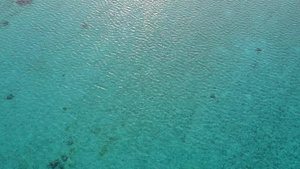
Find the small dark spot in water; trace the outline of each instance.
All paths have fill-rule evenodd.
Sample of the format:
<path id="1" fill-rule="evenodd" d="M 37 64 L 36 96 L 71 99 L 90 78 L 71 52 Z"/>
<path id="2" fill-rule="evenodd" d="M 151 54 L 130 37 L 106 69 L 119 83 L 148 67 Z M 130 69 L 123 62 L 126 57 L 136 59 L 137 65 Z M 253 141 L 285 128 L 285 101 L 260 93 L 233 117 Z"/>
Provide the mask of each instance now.
<path id="1" fill-rule="evenodd" d="M 61 155 L 61 158 L 63 162 L 67 161 L 68 157 L 65 155 Z"/>
<path id="2" fill-rule="evenodd" d="M 119 139 L 115 137 L 109 137 L 109 141 L 115 141 Z"/>
<path id="3" fill-rule="evenodd" d="M 63 107 L 63 110 L 66 111 L 67 109 L 67 107 Z"/>
<path id="4" fill-rule="evenodd" d="M 108 151 L 108 146 L 110 145 L 104 145 L 100 151 L 99 154 L 100 157 L 103 157 Z"/>
<path id="5" fill-rule="evenodd" d="M 253 68 L 256 68 L 258 65 L 258 63 L 256 62 L 254 63 L 253 64 Z"/>
<path id="6" fill-rule="evenodd" d="M 185 137 L 181 137 L 180 139 L 182 143 L 185 143 Z"/>
<path id="7" fill-rule="evenodd" d="M 68 146 L 69 144 L 69 146 L 74 144 L 73 140 L 69 140 L 67 143 Z"/>
<path id="8" fill-rule="evenodd" d="M 13 94 L 9 94 L 6 98 L 8 100 L 10 100 L 14 98 L 14 95 Z"/>
<path id="9" fill-rule="evenodd" d="M 62 77 L 65 77 L 65 74 L 63 74 Z"/>
<path id="10" fill-rule="evenodd" d="M 215 95 L 213 94 L 211 94 L 210 97 L 211 98 L 215 99 Z"/>
<path id="11" fill-rule="evenodd" d="M 54 161 L 49 163 L 49 167 L 50 165 L 52 169 L 56 168 L 60 163 L 60 161 L 58 159 Z"/>
<path id="12" fill-rule="evenodd" d="M 263 50 L 259 48 L 256 48 L 257 53 L 258 52 L 261 52 Z"/>
<path id="13" fill-rule="evenodd" d="M 64 169 L 64 164 L 60 163 L 58 166 L 58 169 Z"/>
<path id="14" fill-rule="evenodd" d="M 82 28 L 86 29 L 88 26 L 85 22 L 82 26 Z"/>
<path id="15" fill-rule="evenodd" d="M 2 21 L 1 24 L 3 26 L 8 26 L 9 24 L 9 22 L 7 21 Z"/>
<path id="16" fill-rule="evenodd" d="M 32 0 L 17 0 L 16 2 L 19 6 L 23 6 L 29 4 L 30 4 L 34 1 Z"/>

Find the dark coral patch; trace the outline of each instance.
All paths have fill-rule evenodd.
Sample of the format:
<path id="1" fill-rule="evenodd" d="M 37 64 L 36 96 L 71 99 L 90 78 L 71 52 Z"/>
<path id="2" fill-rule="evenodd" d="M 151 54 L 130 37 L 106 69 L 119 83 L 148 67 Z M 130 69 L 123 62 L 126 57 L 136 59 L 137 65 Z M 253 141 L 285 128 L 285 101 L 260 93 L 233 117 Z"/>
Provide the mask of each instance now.
<path id="1" fill-rule="evenodd" d="M 34 1 L 32 0 L 17 0 L 16 2 L 19 6 L 23 6 L 29 4 L 30 4 Z"/>

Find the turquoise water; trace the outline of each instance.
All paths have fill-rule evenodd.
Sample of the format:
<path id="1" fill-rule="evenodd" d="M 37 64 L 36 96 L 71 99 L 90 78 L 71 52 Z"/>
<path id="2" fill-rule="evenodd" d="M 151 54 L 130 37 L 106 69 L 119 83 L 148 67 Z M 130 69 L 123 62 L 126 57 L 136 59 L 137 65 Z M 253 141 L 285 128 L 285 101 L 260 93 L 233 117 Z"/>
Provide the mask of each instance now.
<path id="1" fill-rule="evenodd" d="M 251 168 L 276 168 L 281 169 L 300 168 L 300 0 L 247 1 L 207 0 L 175 1 L 159 0 L 80 1 L 0 0 L 0 120 L 0 169 L 42 169 L 46 168 L 85 169 L 110 168 L 186 169 Z"/>

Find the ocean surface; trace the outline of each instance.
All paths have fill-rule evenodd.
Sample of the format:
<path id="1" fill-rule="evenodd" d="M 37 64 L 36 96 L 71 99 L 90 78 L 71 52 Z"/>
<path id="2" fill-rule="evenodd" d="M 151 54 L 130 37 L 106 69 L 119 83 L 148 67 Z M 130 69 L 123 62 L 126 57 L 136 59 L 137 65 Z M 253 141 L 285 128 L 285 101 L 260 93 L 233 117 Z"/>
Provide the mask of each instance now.
<path id="1" fill-rule="evenodd" d="M 185 169 L 300 169 L 300 0 L 110 0 L 0 0 L 0 169 Z"/>

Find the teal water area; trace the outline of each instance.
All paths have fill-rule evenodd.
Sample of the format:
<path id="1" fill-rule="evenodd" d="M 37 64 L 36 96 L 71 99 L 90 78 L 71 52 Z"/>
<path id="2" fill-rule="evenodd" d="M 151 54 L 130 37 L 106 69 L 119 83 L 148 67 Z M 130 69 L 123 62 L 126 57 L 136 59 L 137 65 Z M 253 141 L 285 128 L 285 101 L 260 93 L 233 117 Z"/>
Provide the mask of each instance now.
<path id="1" fill-rule="evenodd" d="M 228 168 L 261 169 L 265 168 L 292 169 L 300 167 L 300 9 L 300 0 L 235 0 L 193 0 L 189 1 L 177 0 L 115 0 L 111 1 L 71 0 L 62 1 L 54 0 L 45 1 L 37 0 L 0 0 L 0 7 L 0 146 L 0 169 L 41 169 L 48 168 L 83 169 L 112 168 L 141 169 L 211 169 Z"/>

